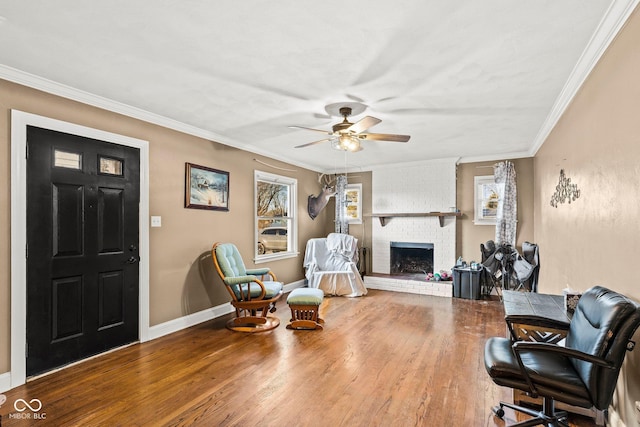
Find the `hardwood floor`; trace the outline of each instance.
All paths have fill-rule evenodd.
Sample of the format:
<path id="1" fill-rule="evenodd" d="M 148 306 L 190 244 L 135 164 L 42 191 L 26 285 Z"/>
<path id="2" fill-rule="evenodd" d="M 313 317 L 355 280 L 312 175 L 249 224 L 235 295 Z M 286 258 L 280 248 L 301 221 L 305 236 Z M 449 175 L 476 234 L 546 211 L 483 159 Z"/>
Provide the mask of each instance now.
<path id="1" fill-rule="evenodd" d="M 116 351 L 34 380 L 6 393 L 7 401 L 0 409 L 2 426 L 46 425 L 173 426 L 193 425 L 222 426 L 505 426 L 505 422 L 492 416 L 491 407 L 500 400 L 510 400 L 511 390 L 494 385 L 486 373 L 483 362 L 483 348 L 486 337 L 505 334 L 502 305 L 499 301 L 475 301 L 371 290 L 367 296 L 351 299 L 342 297 L 326 298 L 320 310 L 326 322 L 323 331 L 293 331 L 285 328 L 290 314 L 284 298 L 279 302 L 277 313 L 283 323 L 273 331 L 256 334 L 245 334 L 226 330 L 224 325 L 228 317 L 220 318 L 156 340 Z M 18 399 L 40 399 L 45 420 L 17 419 L 13 403 Z M 572 426 L 595 426 L 591 419 L 572 416 Z M 509 410 L 505 417 L 510 424 L 517 418 Z"/>

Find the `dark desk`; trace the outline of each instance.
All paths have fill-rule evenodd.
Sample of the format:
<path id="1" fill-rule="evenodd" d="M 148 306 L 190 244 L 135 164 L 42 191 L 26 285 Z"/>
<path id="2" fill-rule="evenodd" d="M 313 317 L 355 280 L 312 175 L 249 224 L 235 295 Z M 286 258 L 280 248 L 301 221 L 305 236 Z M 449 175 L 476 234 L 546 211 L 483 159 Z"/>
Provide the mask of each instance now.
<path id="1" fill-rule="evenodd" d="M 542 294 L 531 292 L 524 292 L 503 290 L 503 300 L 505 308 L 505 314 L 517 316 L 540 317 L 555 320 L 559 322 L 564 322 L 568 326 L 571 318 L 564 308 L 564 300 L 563 296 L 559 295 Z"/>
<path id="2" fill-rule="evenodd" d="M 503 300 L 505 312 L 505 320 L 512 339 L 542 342 L 556 343 L 562 341 L 566 335 L 572 315 L 564 310 L 564 296 L 503 290 Z"/>
<path id="3" fill-rule="evenodd" d="M 571 321 L 571 314 L 565 310 L 564 296 L 503 290 L 503 300 L 505 312 L 505 320 L 507 324 L 507 333 L 513 340 L 523 340 L 540 342 L 557 343 L 561 342 L 565 337 Z M 558 401 L 556 406 L 561 409 L 595 418 L 597 425 L 604 425 L 604 415 L 602 411 L 571 406 Z M 532 398 L 522 391 L 514 389 L 513 399 L 516 404 L 525 403 L 542 404 L 541 399 Z"/>

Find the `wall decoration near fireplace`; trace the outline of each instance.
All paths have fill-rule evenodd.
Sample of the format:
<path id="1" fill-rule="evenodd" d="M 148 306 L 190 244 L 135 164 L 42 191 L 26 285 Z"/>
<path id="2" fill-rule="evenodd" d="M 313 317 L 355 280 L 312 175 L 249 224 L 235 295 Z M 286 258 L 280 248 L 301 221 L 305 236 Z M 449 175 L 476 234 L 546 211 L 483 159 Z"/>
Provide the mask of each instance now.
<path id="1" fill-rule="evenodd" d="M 580 191 L 575 183 L 571 183 L 571 178 L 567 178 L 563 169 L 561 169 L 560 174 L 559 181 L 555 191 L 551 198 L 550 205 L 555 208 L 557 208 L 559 203 L 562 204 L 566 202 L 570 205 L 572 201 L 574 201 L 580 197 Z"/>

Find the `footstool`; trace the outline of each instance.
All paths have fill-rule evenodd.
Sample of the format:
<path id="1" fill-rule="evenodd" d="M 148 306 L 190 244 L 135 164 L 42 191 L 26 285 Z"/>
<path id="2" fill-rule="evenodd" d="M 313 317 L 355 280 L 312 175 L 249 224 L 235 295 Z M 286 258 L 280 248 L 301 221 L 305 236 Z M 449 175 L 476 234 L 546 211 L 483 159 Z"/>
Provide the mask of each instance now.
<path id="1" fill-rule="evenodd" d="M 324 293 L 321 289 L 313 288 L 296 288 L 288 294 L 287 303 L 291 310 L 291 320 L 286 329 L 323 329 L 324 320 L 319 317 L 318 310 L 324 298 Z"/>

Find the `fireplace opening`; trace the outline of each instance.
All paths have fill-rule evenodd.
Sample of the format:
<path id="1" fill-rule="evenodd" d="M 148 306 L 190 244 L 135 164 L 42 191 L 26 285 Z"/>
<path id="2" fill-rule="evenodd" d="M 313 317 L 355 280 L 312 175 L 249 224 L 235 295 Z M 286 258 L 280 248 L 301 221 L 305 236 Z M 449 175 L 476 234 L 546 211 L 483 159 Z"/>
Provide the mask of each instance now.
<path id="1" fill-rule="evenodd" d="M 434 259 L 433 254 L 434 244 L 430 243 L 396 242 L 390 242 L 390 274 L 404 276 L 419 276 L 424 279 L 427 273 L 433 273 L 433 267 Z"/>

